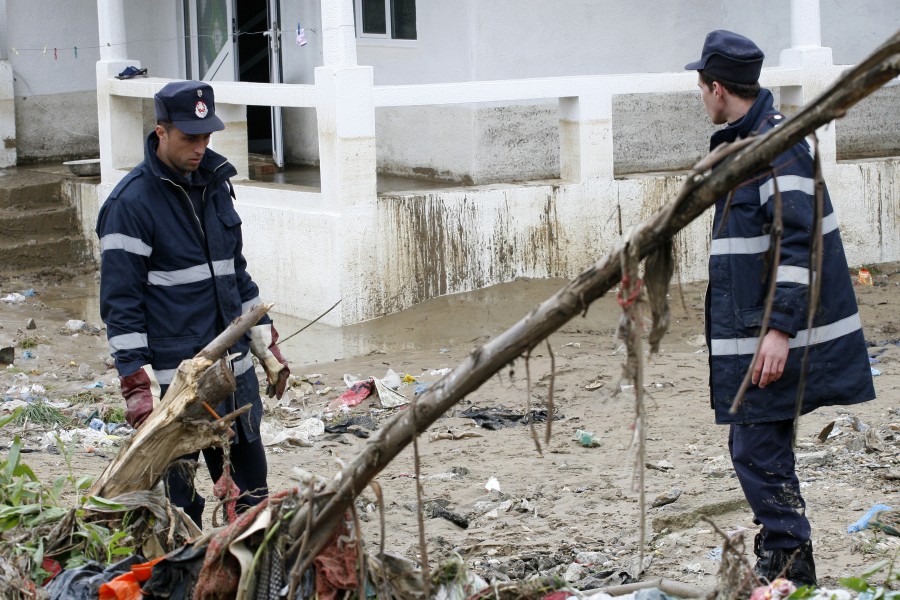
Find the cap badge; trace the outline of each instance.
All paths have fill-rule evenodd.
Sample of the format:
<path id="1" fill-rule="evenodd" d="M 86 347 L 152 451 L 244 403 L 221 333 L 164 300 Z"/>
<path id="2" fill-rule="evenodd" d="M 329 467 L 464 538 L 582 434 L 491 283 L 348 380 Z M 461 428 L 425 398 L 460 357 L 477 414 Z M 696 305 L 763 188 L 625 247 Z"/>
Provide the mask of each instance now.
<path id="1" fill-rule="evenodd" d="M 202 97 L 203 93 L 204 92 L 200 89 L 197 90 L 197 95 L 198 97 Z"/>
<path id="2" fill-rule="evenodd" d="M 195 112 L 196 116 L 202 119 L 206 117 L 208 113 L 208 109 L 206 104 L 202 101 L 197 101 L 195 108 Z"/>

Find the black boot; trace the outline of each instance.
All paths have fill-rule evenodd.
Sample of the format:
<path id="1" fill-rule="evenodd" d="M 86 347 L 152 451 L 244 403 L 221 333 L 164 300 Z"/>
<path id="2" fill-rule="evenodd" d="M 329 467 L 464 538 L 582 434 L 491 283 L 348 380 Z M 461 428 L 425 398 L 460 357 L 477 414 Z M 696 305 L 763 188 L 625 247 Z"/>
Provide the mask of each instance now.
<path id="1" fill-rule="evenodd" d="M 768 583 L 781 576 L 788 579 L 798 586 L 817 586 L 814 560 L 811 541 L 807 541 L 797 548 L 793 549 L 778 549 L 766 550 L 762 548 L 763 537 L 761 533 L 754 538 L 754 553 L 757 557 L 757 561 L 753 571 Z"/>

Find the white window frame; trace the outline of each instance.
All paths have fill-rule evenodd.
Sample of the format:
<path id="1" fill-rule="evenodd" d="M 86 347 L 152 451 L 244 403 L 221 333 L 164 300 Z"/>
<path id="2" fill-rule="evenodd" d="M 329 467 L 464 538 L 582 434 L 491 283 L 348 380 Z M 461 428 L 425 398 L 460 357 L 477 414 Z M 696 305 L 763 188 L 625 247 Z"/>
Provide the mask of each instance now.
<path id="1" fill-rule="evenodd" d="M 356 35 L 359 42 L 363 42 L 368 45 L 405 46 L 415 46 L 418 39 L 394 39 L 392 36 L 392 28 L 393 20 L 391 12 L 391 0 L 384 0 L 386 24 L 386 33 L 382 34 L 378 33 L 363 33 L 362 10 L 362 0 L 354 0 L 354 11 Z"/>

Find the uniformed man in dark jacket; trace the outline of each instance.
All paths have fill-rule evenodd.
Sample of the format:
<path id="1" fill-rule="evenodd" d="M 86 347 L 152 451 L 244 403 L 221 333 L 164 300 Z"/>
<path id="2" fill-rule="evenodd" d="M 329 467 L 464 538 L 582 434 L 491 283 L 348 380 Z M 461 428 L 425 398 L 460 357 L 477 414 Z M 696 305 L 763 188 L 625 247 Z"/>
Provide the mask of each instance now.
<path id="1" fill-rule="evenodd" d="M 248 273 L 242 250 L 241 220 L 233 205 L 233 189 L 229 180 L 237 171 L 224 157 L 207 148 L 212 133 L 225 128 L 216 114 L 213 88 L 196 80 L 167 83 L 155 96 L 157 124 L 146 139 L 144 160 L 121 180 L 100 209 L 97 227 L 101 248 L 101 311 L 126 402 L 126 421 L 137 428 L 168 388 L 181 361 L 194 356 L 238 316 L 261 302 L 258 289 Z M 248 404 L 252 407 L 236 423 L 227 465 L 219 447 L 202 451 L 211 477 L 227 490 L 230 476 L 241 493 L 238 510 L 257 504 L 267 496 L 267 463 L 260 433 L 262 406 L 252 355 L 256 355 L 266 374 L 268 395 L 282 397 L 290 371 L 276 344 L 278 335 L 267 315 L 230 350 L 237 391 L 216 409 L 222 415 Z M 200 526 L 205 500 L 194 490 L 193 477 L 183 469 L 171 469 L 165 478 L 168 496 Z M 184 457 L 196 461 L 200 453 Z"/>
<path id="2" fill-rule="evenodd" d="M 729 449 L 735 471 L 761 530 L 755 538 L 756 572 L 770 581 L 782 573 L 801 586 L 817 584 L 809 524 L 796 472 L 792 438 L 803 352 L 810 350 L 801 415 L 825 405 L 849 405 L 873 399 L 875 395 L 858 309 L 835 213 L 826 189 L 822 219 L 823 256 L 820 303 L 811 327 L 807 323 L 810 279 L 810 250 L 814 228 L 815 187 L 813 158 L 807 142 L 801 142 L 773 161 L 772 168 L 744 182 L 731 197 L 716 202 L 706 304 L 706 328 L 710 362 L 711 400 L 718 423 L 730 424 Z M 783 122 L 784 116 L 774 109 L 772 93 L 757 83 L 765 55 L 749 38 L 719 29 L 707 35 L 700 60 L 684 66 L 686 70 L 698 70 L 698 84 L 705 109 L 715 125 L 726 125 L 712 135 L 710 149 L 746 136 L 762 134 Z M 772 229 L 776 190 L 781 197 L 783 229 L 772 310 L 766 331 L 760 332 L 772 271 Z M 759 352 L 750 387 L 736 413 L 729 410 L 758 346 Z"/>

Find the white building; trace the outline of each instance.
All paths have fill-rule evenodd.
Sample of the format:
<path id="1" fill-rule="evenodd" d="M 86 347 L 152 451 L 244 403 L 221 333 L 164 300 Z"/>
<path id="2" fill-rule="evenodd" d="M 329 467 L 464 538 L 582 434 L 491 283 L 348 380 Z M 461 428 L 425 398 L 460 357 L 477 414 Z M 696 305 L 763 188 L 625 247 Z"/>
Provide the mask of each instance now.
<path id="1" fill-rule="evenodd" d="M 698 57 L 707 30 L 732 29 L 753 38 L 767 54 L 762 82 L 776 91 L 786 111 L 811 99 L 841 73 L 841 66 L 857 62 L 900 28 L 900 5 L 893 0 L 752 0 L 748 2 L 665 0 L 626 3 L 609 0 L 184 0 L 175 3 L 128 0 L 0 0 L 0 134 L 7 142 L 0 163 L 101 154 L 103 172 L 100 199 L 142 157 L 143 139 L 152 122 L 152 95 L 172 77 L 214 80 L 219 111 L 229 126 L 212 141 L 239 168 L 238 207 L 244 221 L 246 254 L 266 299 L 275 301 L 280 311 L 311 319 L 341 298 L 340 308 L 327 317 L 332 324 L 352 323 L 398 310 L 433 296 L 478 288 L 518 277 L 573 276 L 613 248 L 620 231 L 675 195 L 681 180 L 670 172 L 686 168 L 704 154 L 711 128 L 696 94 L 696 75 L 681 68 Z M 900 94 L 893 88 L 884 90 L 822 134 L 829 182 L 852 263 L 900 260 L 898 161 L 864 159 L 898 155 Z M 249 152 L 274 152 L 275 160 L 320 166 L 319 187 L 264 184 L 247 179 Z M 704 278 L 709 224 L 703 219 L 678 238 L 683 279 Z M 447 188 L 376 193 L 376 172 L 448 180 Z M 149 78 L 115 79 L 127 65 L 148 68 Z M 84 208 L 87 231 L 97 205 Z M 299 46 L 297 28 L 303 28 L 308 43 Z"/>

